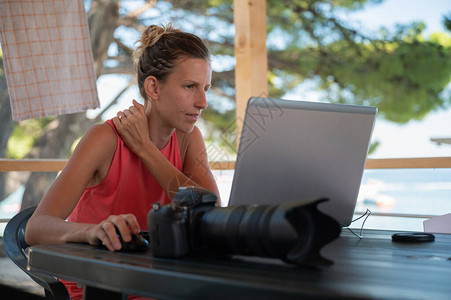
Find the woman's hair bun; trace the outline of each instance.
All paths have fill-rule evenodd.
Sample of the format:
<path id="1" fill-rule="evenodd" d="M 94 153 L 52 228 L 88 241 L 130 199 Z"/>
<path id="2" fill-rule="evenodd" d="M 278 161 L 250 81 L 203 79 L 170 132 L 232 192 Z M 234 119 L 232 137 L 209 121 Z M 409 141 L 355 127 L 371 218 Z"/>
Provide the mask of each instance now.
<path id="1" fill-rule="evenodd" d="M 165 34 L 180 31 L 180 30 L 174 28 L 171 22 L 165 26 L 152 25 L 148 27 L 142 34 L 141 38 L 135 42 L 140 44 L 135 50 L 133 54 L 133 59 L 136 65 L 139 59 L 146 49 L 147 47 L 151 47 L 157 43 Z"/>
<path id="2" fill-rule="evenodd" d="M 164 26 L 161 27 L 156 25 L 152 25 L 147 28 L 143 33 L 141 39 L 141 44 L 146 47 L 148 46 L 152 46 L 157 42 L 159 41 L 162 36 L 166 33 L 170 32 L 177 31 L 170 22 L 166 27 Z"/>

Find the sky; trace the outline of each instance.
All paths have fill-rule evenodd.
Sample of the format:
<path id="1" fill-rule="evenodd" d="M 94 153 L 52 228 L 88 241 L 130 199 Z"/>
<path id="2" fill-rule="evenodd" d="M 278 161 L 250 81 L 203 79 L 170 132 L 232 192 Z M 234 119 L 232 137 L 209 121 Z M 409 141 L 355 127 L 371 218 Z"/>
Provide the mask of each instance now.
<path id="1" fill-rule="evenodd" d="M 443 144 L 439 146 L 429 140 L 432 138 L 451 138 L 451 109 L 430 113 L 423 121 L 411 121 L 404 126 L 378 119 L 373 134 L 373 141 L 378 140 L 381 144 L 376 151 L 370 157 L 375 158 L 422 157 L 451 156 L 451 145 Z M 347 21 L 354 23 L 361 29 L 370 32 L 376 32 L 381 27 L 393 28 L 396 23 L 409 23 L 415 21 L 422 21 L 427 25 L 424 34 L 426 38 L 433 32 L 445 31 L 442 22 L 443 15 L 451 14 L 451 0 L 387 0 L 381 4 L 375 5 L 368 5 L 365 9 L 345 15 Z M 119 89 L 126 84 L 126 80 L 122 80 L 118 77 L 101 77 L 98 82 L 100 99 L 112 99 Z M 306 89 L 304 85 L 291 94 L 286 95 L 287 99 L 300 100 L 313 100 L 318 97 L 310 90 Z M 137 87 L 124 96 L 119 105 L 112 109 L 106 117 L 113 117 L 116 111 L 128 107 L 130 102 L 126 100 L 138 96 Z"/>
<path id="2" fill-rule="evenodd" d="M 451 1 L 447 0 L 387 0 L 380 4 L 369 5 L 363 10 L 351 14 L 348 16 L 360 22 L 362 26 L 373 30 L 383 26 L 388 27 L 392 27 L 397 23 L 409 23 L 413 21 L 421 21 L 425 22 L 427 26 L 425 31 L 426 36 L 435 31 L 443 31 L 444 28 L 441 22 L 443 15 L 447 15 L 451 13 Z"/>

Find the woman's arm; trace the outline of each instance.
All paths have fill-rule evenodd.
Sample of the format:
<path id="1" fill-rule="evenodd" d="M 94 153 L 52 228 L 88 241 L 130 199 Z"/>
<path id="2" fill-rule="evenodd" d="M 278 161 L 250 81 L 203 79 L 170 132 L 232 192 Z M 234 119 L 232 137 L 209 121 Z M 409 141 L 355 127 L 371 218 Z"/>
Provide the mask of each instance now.
<path id="1" fill-rule="evenodd" d="M 202 135 L 200 131 L 197 127 L 194 127 L 193 131 L 185 136 L 187 147 L 184 162 L 184 174 L 189 178 L 200 186 L 214 193 L 218 198 L 217 204 L 220 205 L 220 195 L 217 186 L 216 182 L 210 168 L 208 160 L 207 153 L 204 141 Z"/>
<path id="2" fill-rule="evenodd" d="M 130 149 L 141 159 L 155 179 L 170 198 L 174 197 L 180 187 L 185 186 L 191 186 L 202 187 L 211 191 L 217 195 L 219 204 L 219 193 L 213 176 L 209 167 L 205 145 L 200 131 L 195 127 L 193 131 L 186 135 L 187 148 L 184 163 L 184 169 L 183 173 L 170 163 L 152 142 L 149 137 L 148 124 L 144 109 L 142 105 L 134 101 L 134 106 L 125 112 L 127 117 L 119 120 L 116 116 L 113 121 L 120 135 Z"/>
<path id="3" fill-rule="evenodd" d="M 29 245 L 50 243 L 85 242 L 95 245 L 102 242 L 111 250 L 118 250 L 121 246 L 116 234 L 115 225 L 120 231 L 123 239 L 127 241 L 131 238 L 129 228 L 135 233 L 139 233 L 139 226 L 134 215 L 112 216 L 98 224 L 88 224 L 68 222 L 65 221 L 75 207 L 87 186 L 99 183 L 106 176 L 115 151 L 117 138 L 112 128 L 107 124 L 100 124 L 90 128 L 78 144 L 66 166 L 48 190 L 28 223 L 26 231 L 26 240 Z"/>

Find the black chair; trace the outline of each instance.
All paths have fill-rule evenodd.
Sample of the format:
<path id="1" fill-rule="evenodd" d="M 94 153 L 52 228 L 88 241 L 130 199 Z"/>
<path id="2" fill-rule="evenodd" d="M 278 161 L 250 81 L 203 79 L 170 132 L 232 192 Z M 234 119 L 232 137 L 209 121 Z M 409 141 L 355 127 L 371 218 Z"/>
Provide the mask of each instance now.
<path id="1" fill-rule="evenodd" d="M 56 300 L 71 299 L 64 285 L 55 277 L 37 273 L 31 272 L 27 270 L 27 264 L 28 262 L 26 250 L 29 246 L 25 241 L 25 230 L 29 219 L 35 210 L 36 206 L 24 210 L 15 215 L 8 223 L 5 229 L 3 239 L 4 237 L 4 243 L 5 249 L 8 255 L 13 262 L 36 282 L 45 289 L 45 295 L 46 299 L 52 299 Z"/>

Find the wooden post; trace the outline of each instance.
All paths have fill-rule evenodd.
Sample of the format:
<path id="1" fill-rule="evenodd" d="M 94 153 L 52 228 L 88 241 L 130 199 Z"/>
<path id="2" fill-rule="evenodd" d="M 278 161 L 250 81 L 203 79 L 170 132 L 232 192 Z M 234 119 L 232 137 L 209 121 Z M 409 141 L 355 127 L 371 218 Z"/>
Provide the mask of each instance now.
<path id="1" fill-rule="evenodd" d="M 260 96 L 264 97 L 268 97 L 268 83 L 267 79 L 268 63 L 266 44 L 266 0 L 234 0 L 235 45 L 235 54 L 236 60 L 235 75 L 236 97 L 236 115 L 237 139 L 238 146 L 247 103 L 250 97 Z"/>

